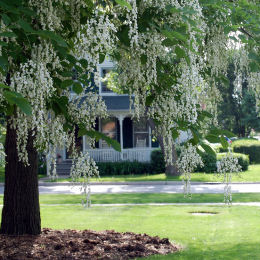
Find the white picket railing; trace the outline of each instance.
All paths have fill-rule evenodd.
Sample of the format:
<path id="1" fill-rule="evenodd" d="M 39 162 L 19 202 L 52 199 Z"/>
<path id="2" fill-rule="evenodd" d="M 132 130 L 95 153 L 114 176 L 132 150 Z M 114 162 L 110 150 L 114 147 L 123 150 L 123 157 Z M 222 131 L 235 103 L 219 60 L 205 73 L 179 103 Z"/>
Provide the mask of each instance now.
<path id="1" fill-rule="evenodd" d="M 123 149 L 121 153 L 116 151 L 112 149 L 89 149 L 85 151 L 89 153 L 89 154 L 91 158 L 92 158 L 97 162 L 107 162 L 126 161 L 130 161 L 149 162 L 150 160 L 151 152 L 155 149 L 151 148 L 137 148 L 135 149 Z"/>

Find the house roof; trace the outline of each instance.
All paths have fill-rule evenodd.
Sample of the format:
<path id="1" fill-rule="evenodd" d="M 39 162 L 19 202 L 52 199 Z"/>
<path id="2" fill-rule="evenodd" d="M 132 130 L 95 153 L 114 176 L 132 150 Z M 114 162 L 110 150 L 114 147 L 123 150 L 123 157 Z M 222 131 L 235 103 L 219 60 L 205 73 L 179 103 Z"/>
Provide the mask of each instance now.
<path id="1" fill-rule="evenodd" d="M 114 96 L 102 96 L 102 98 L 104 101 L 107 107 L 107 110 L 110 111 L 129 111 L 130 107 L 130 100 L 128 95 L 116 95 Z M 79 108 L 80 107 L 82 103 L 86 98 L 87 97 L 83 97 L 80 102 L 79 104 Z M 133 106 L 132 104 L 132 108 L 133 110 Z"/>

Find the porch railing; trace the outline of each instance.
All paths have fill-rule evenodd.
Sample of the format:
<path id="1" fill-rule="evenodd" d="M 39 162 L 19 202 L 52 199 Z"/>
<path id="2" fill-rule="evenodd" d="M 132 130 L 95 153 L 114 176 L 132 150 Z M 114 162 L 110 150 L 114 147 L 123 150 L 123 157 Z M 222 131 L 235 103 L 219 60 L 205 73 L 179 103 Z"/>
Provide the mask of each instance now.
<path id="1" fill-rule="evenodd" d="M 128 161 L 134 161 L 145 162 L 149 162 L 150 160 L 151 152 L 155 149 L 149 148 L 137 148 L 135 149 L 124 149 L 120 152 L 122 153 L 116 151 L 112 149 L 89 149 L 85 151 L 89 153 L 89 154 L 91 158 L 92 158 L 97 162 L 107 162 Z"/>

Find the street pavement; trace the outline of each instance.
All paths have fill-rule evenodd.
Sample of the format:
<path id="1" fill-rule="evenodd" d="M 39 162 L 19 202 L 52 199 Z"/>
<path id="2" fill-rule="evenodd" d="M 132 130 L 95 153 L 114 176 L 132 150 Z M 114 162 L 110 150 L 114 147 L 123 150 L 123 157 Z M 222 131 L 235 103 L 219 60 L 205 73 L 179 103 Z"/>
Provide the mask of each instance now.
<path id="1" fill-rule="evenodd" d="M 104 184 L 91 184 L 91 194 L 114 193 L 183 193 L 183 187 L 182 183 L 168 184 L 153 184 L 149 183 L 149 184 Z M 80 185 L 73 186 L 69 184 L 58 184 L 52 183 L 48 184 L 44 183 L 40 183 L 39 190 L 41 194 L 81 194 L 82 190 Z M 191 185 L 191 193 L 223 193 L 225 184 L 200 183 L 196 183 Z M 232 193 L 260 193 L 260 183 L 248 184 L 237 184 L 231 184 Z M 4 187 L 3 184 L 0 188 L 0 194 L 3 194 Z"/>

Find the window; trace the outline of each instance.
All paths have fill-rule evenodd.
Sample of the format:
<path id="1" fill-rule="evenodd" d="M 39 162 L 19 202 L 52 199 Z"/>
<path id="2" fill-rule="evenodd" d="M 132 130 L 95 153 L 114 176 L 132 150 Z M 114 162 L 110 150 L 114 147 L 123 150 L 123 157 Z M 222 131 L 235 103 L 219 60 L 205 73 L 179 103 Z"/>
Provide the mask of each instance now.
<path id="1" fill-rule="evenodd" d="M 140 148 L 143 147 L 149 147 L 149 129 L 148 124 L 146 119 L 142 118 L 141 117 L 139 121 L 134 121 L 133 124 L 133 139 L 134 147 Z"/>
<path id="2" fill-rule="evenodd" d="M 101 79 L 102 77 L 101 84 L 101 93 L 113 93 L 113 91 L 108 88 L 107 85 L 107 81 L 105 79 L 112 70 L 112 68 L 101 68 Z"/>
<path id="3" fill-rule="evenodd" d="M 106 119 L 102 119 L 101 122 L 101 132 L 108 136 L 109 137 L 116 140 L 117 138 L 117 119 L 115 118 L 110 118 Z M 110 148 L 104 140 L 101 140 L 101 148 Z"/>

